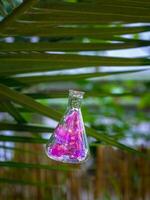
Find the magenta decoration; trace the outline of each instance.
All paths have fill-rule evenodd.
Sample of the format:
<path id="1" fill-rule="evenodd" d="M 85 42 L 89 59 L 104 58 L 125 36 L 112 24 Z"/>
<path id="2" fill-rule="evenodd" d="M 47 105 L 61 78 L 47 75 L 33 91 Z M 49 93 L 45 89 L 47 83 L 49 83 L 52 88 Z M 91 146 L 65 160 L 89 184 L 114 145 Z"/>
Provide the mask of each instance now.
<path id="1" fill-rule="evenodd" d="M 86 160 L 88 156 L 89 152 L 89 149 L 85 131 L 84 125 L 80 108 L 83 97 L 84 92 L 69 90 L 69 98 L 67 111 L 62 119 L 55 129 L 53 134 L 51 136 L 47 145 L 46 146 L 46 153 L 48 157 L 54 160 L 66 163 L 79 163 Z"/>

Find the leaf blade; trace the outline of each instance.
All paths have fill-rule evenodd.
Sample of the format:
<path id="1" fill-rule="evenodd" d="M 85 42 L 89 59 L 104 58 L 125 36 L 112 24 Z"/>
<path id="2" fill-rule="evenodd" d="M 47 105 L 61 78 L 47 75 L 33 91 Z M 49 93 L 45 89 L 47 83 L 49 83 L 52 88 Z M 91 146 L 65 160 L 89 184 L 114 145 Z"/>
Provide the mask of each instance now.
<path id="1" fill-rule="evenodd" d="M 25 169 L 23 168 L 32 169 L 38 169 L 53 170 L 63 171 L 65 172 L 66 170 L 66 173 L 69 169 L 69 167 L 61 165 L 53 166 L 52 165 L 40 164 L 34 163 L 36 164 L 28 163 L 21 162 L 5 161 L 0 161 L 0 166 L 3 167 L 15 168 L 20 169 Z"/>

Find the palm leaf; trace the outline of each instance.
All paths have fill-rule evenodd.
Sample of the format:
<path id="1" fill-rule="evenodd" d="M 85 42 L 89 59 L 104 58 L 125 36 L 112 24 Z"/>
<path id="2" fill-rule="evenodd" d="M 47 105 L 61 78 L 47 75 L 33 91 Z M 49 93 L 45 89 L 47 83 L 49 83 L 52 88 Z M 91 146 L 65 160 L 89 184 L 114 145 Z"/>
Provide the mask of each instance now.
<path id="1" fill-rule="evenodd" d="M 11 56 L 10 54 L 9 61 L 6 56 L 0 56 L 1 57 L 0 70 L 1 75 L 9 75 L 22 73 L 37 72 L 41 72 L 41 67 L 43 71 L 47 71 L 52 70 L 52 71 L 56 70 L 69 69 L 81 68 L 95 66 L 145 66 L 150 64 L 150 63 L 149 59 L 145 58 L 115 58 L 107 57 L 91 56 L 71 55 L 60 55 L 54 54 L 50 55 L 46 54 L 36 54 L 24 55 L 20 54 L 22 55 Z M 22 66 L 20 69 L 20 65 Z"/>
<path id="2" fill-rule="evenodd" d="M 43 126 L 36 124 L 22 124 L 6 123 L 2 123 L 1 121 L 0 126 L 0 130 L 7 130 L 20 131 L 18 132 L 22 131 L 29 132 L 27 131 L 31 132 L 40 133 L 38 132 L 43 132 L 45 133 L 53 131 L 53 129 L 49 127 Z"/>
<path id="3" fill-rule="evenodd" d="M 61 165 L 62 166 L 54 166 L 46 165 L 42 164 L 44 165 L 38 164 L 39 165 L 35 164 L 27 163 L 16 162 L 4 161 L 0 161 L 0 166 L 3 167 L 1 166 L 6 167 L 16 168 L 20 169 L 25 168 L 32 169 L 32 168 L 36 169 L 40 169 L 55 170 L 68 171 L 69 169 L 69 167 Z"/>
<path id="4" fill-rule="evenodd" d="M 74 84 L 82 85 L 83 89 L 88 91 L 86 97 L 96 98 L 100 96 L 123 97 L 127 96 L 140 97 L 147 94 L 147 90 L 144 92 L 134 91 L 134 95 L 131 91 L 124 91 L 118 94 L 105 90 L 105 85 L 103 90 L 99 89 L 99 84 L 92 85 L 93 91 L 87 90 L 90 85 L 84 86 L 84 81 L 90 78 L 137 72 L 146 72 L 139 67 L 144 66 L 148 69 L 150 62 L 149 57 L 137 57 L 136 55 L 131 58 L 105 56 L 108 50 L 131 49 L 139 47 L 148 47 L 150 42 L 142 39 L 139 34 L 146 34 L 150 29 L 149 25 L 143 24 L 150 21 L 150 15 L 149 8 L 150 4 L 147 0 L 125 1 L 115 0 L 115 2 L 111 0 L 101 1 L 89 1 L 72 3 L 64 2 L 26 0 L 16 8 L 12 1 L 10 1 L 11 13 L 7 13 L 3 5 L 0 4 L 0 12 L 3 19 L 0 23 L 0 84 L 0 96 L 1 100 L 0 111 L 9 113 L 17 122 L 17 124 L 8 121 L 0 123 L 0 131 L 8 130 L 12 131 L 25 132 L 38 133 L 52 132 L 53 128 L 36 124 L 27 123 L 22 114 L 24 112 L 37 113 L 57 121 L 63 116 L 56 110 L 39 103 L 36 99 L 59 98 L 66 97 L 67 93 L 67 87 L 46 93 L 32 91 L 32 87 L 39 83 L 50 84 L 61 82 L 67 86 L 68 81 Z M 95 130 L 89 127 L 86 127 L 87 134 L 98 141 L 138 155 L 144 155 L 134 149 L 119 142 L 113 136 L 109 136 L 105 131 L 99 130 Z M 67 171 L 69 167 L 57 166 L 52 166 L 36 163 L 36 164 L 17 162 L 12 162 L 1 161 L 0 166 L 5 167 L 21 169 L 25 168 L 30 169 L 39 169 L 60 170 Z M 44 144 L 48 141 L 40 137 L 27 137 L 23 135 L 19 136 L 14 135 L 8 136 L 4 134 L 0 136 L 0 141 L 5 142 L 9 142 L 33 144 Z M 0 182 L 15 184 L 26 184 L 40 186 L 45 183 L 38 183 L 26 180 L 18 180 L 1 177 Z M 75 69 L 89 67 L 87 68 L 95 67 L 95 72 L 83 73 L 85 74 L 76 73 L 72 75 L 66 75 L 65 70 Z M 127 68 L 122 71 L 110 72 L 98 72 L 99 68 L 104 66 L 108 68 L 115 66 L 119 67 L 123 66 Z M 37 75 L 36 73 L 57 71 L 65 72 L 61 75 Z M 92 55 L 81 55 L 82 51 L 92 51 Z M 14 41 L 12 44 L 8 43 L 6 37 L 11 37 Z M 123 34 L 130 34 L 132 38 L 125 38 Z M 37 37 L 36 43 L 32 43 L 33 36 Z M 140 23 L 141 25 L 137 24 L 134 28 L 131 23 Z M 133 66 L 137 67 L 133 70 L 128 69 Z"/>
<path id="5" fill-rule="evenodd" d="M 122 43 L 112 43 L 104 41 L 101 41 L 101 43 L 75 43 L 71 42 L 67 43 L 62 42 L 60 43 L 49 43 L 45 42 L 35 43 L 23 42 L 7 43 L 1 43 L 1 52 L 24 51 L 39 51 L 37 52 L 46 51 L 53 51 L 57 52 L 61 51 L 65 52 L 88 51 L 100 51 L 107 50 L 126 49 L 133 48 L 150 46 L 150 42 L 148 41 L 126 39 L 126 40 L 126 42 Z M 124 40 L 125 40 L 125 39 L 121 39 Z"/>
<path id="6" fill-rule="evenodd" d="M 53 109 L 49 108 L 46 107 L 42 105 L 37 102 L 35 102 L 32 98 L 19 93 L 15 91 L 10 90 L 8 87 L 1 85 L 0 86 L 0 94 L 1 94 L 6 98 L 8 98 L 20 104 L 33 110 L 35 110 L 41 114 L 42 114 L 55 120 L 60 120 L 60 118 L 61 114 Z M 122 149 L 125 150 L 130 151 L 128 152 L 132 151 L 138 154 L 138 151 L 135 150 L 131 148 L 119 143 L 116 141 L 112 139 L 108 136 L 103 134 L 96 133 L 96 131 L 91 129 L 91 128 L 86 127 L 88 135 L 94 137 L 99 140 L 100 140 L 106 143 L 107 144 L 113 145 Z M 10 137 L 8 136 L 3 136 L 6 137 Z"/>
<path id="7" fill-rule="evenodd" d="M 45 188 L 49 188 L 49 184 L 44 183 L 46 182 L 40 183 L 42 182 L 36 182 L 38 181 L 34 182 L 29 180 L 13 179 L 8 178 L 4 177 L 1 177 L 0 179 L 0 183 L 5 184 L 10 184 L 15 185 L 13 184 L 20 185 L 27 185 L 43 188 L 44 187 Z"/>
<path id="8" fill-rule="evenodd" d="M 35 137 L 37 138 L 31 137 L 17 136 L 12 136 L 0 135 L 0 141 L 7 142 L 7 141 L 10 142 L 15 142 L 15 143 L 17 142 L 22 143 L 26 143 L 31 144 L 29 143 L 38 144 L 44 144 L 48 141 L 47 140 L 42 138 L 39 138 Z"/>
<path id="9" fill-rule="evenodd" d="M 123 71 L 107 72 L 103 73 L 105 72 L 99 73 L 101 72 L 93 73 L 82 74 L 78 74 L 70 75 L 72 74 L 66 75 L 52 75 L 34 76 L 17 77 L 11 78 L 3 78 L 1 79 L 1 83 L 2 83 L 9 86 L 14 87 L 24 87 L 32 85 L 41 83 L 54 82 L 62 82 L 75 81 L 92 78 L 95 77 L 101 77 L 111 75 L 133 73 L 142 71 L 146 71 L 146 69 L 137 69 L 133 70 L 129 70 Z"/>
<path id="10" fill-rule="evenodd" d="M 21 123 L 26 123 L 26 121 L 16 108 L 11 102 L 4 100 L 6 101 L 1 102 L 1 104 L 6 111 L 11 115 L 12 115 L 17 122 L 23 124 Z"/>

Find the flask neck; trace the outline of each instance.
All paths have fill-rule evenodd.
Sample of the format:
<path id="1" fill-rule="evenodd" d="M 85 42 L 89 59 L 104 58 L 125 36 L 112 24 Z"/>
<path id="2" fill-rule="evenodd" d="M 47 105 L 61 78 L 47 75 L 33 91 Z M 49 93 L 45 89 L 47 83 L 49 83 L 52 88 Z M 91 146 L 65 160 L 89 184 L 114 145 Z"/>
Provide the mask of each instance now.
<path id="1" fill-rule="evenodd" d="M 74 109 L 80 109 L 82 100 L 83 98 L 84 92 L 72 90 L 69 90 L 69 97 L 68 104 L 69 108 Z"/>

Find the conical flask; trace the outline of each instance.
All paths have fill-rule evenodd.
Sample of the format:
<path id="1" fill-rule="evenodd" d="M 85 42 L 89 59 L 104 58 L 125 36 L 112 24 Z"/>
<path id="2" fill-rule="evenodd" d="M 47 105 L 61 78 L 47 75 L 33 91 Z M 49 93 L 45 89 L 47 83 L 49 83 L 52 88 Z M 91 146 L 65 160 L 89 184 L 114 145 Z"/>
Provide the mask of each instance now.
<path id="1" fill-rule="evenodd" d="M 86 160 L 88 156 L 89 152 L 89 149 L 87 140 L 83 121 L 80 106 L 81 106 L 81 102 L 83 98 L 84 92 L 77 91 L 73 90 L 69 90 L 69 97 L 67 110 L 60 122 L 55 129 L 53 134 L 51 136 L 46 146 L 46 153 L 48 157 L 54 160 L 66 163 L 79 163 Z"/>

